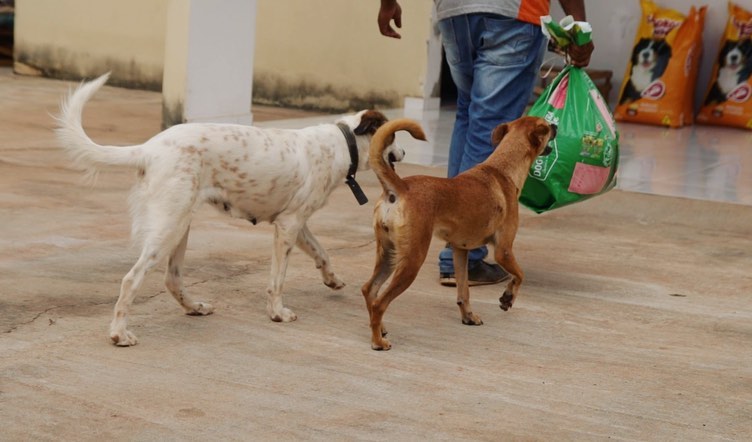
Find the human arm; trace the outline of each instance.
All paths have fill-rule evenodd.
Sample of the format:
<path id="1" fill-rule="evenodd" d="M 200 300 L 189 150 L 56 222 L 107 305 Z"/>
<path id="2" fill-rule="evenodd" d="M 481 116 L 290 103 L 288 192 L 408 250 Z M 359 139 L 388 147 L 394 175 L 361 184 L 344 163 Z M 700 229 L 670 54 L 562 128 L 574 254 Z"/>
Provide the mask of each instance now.
<path id="1" fill-rule="evenodd" d="M 580 46 L 574 44 L 570 44 L 567 49 L 568 56 L 574 66 L 583 67 L 587 66 L 589 64 L 591 55 L 594 49 L 592 41 L 584 45 Z M 566 15 L 571 15 L 575 21 L 587 21 L 584 0 L 558 0 L 563 10 Z"/>
<path id="2" fill-rule="evenodd" d="M 391 25 L 392 19 L 397 28 L 401 28 L 401 15 L 402 13 L 401 8 L 397 0 L 381 0 L 380 9 L 378 15 L 378 25 L 381 34 L 385 36 L 399 39 L 402 36 L 394 30 Z"/>

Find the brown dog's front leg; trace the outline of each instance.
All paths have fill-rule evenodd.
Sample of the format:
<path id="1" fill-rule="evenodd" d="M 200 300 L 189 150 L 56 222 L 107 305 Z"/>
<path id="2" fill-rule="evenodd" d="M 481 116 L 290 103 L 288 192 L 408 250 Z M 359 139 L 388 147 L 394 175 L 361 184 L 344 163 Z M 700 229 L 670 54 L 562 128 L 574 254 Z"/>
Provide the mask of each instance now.
<path id="1" fill-rule="evenodd" d="M 472 311 L 469 298 L 468 271 L 468 251 L 454 247 L 452 248 L 457 291 L 457 304 L 460 310 L 462 323 L 466 325 L 483 325 L 482 320 L 476 315 Z"/>
<path id="2" fill-rule="evenodd" d="M 513 253 L 510 247 L 504 247 L 500 245 L 495 248 L 495 258 L 498 264 L 502 266 L 512 277 L 507 286 L 503 294 L 499 299 L 501 309 L 507 311 L 512 307 L 517 296 L 519 288 L 524 277 L 522 270 L 517 263 Z"/>

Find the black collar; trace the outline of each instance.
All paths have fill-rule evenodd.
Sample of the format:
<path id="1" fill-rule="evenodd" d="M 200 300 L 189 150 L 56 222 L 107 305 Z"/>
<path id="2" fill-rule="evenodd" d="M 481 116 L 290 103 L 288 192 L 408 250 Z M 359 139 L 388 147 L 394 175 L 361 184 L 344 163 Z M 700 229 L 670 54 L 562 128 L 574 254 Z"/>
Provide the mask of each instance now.
<path id="1" fill-rule="evenodd" d="M 369 201 L 359 185 L 355 180 L 355 174 L 356 174 L 359 162 L 359 155 L 355 136 L 348 126 L 342 123 L 337 123 L 337 125 L 343 134 L 347 143 L 351 161 L 346 179 L 346 183 L 350 188 L 359 204 L 362 205 Z"/>

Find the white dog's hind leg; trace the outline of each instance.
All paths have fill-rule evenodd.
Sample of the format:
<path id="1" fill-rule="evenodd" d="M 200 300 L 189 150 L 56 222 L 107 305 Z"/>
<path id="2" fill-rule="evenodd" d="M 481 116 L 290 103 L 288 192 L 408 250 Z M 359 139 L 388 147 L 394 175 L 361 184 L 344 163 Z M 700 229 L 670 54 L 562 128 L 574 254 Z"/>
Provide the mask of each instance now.
<path id="1" fill-rule="evenodd" d="M 178 247 L 190 223 L 190 215 L 193 202 L 188 193 L 184 194 L 182 199 L 166 192 L 161 194 L 162 198 L 155 198 L 146 202 L 152 207 L 146 207 L 142 210 L 134 210 L 135 216 L 144 218 L 133 220 L 143 226 L 145 236 L 140 257 L 135 264 L 122 280 L 120 294 L 114 309 L 113 319 L 110 326 L 110 337 L 114 344 L 120 346 L 130 346 L 138 343 L 135 335 L 127 329 L 127 320 L 130 307 L 135 299 L 136 293 L 148 272 L 161 262 Z"/>
<path id="2" fill-rule="evenodd" d="M 321 270 L 324 284 L 329 287 L 336 290 L 342 288 L 346 285 L 333 271 L 328 254 L 309 230 L 305 223 L 299 233 L 297 239 L 297 246 L 312 258 L 314 259 L 316 267 Z"/>
<path id="3" fill-rule="evenodd" d="M 127 320 L 130 307 L 135 297 L 137 291 L 147 273 L 164 258 L 163 249 L 147 246 L 144 247 L 140 256 L 136 263 L 122 280 L 120 294 L 114 309 L 113 319 L 110 326 L 110 337 L 114 344 L 118 346 L 131 346 L 137 344 L 137 339 L 135 335 L 127 329 Z"/>
<path id="4" fill-rule="evenodd" d="M 271 269 L 270 282 L 267 291 L 267 311 L 271 319 L 276 322 L 290 322 L 297 319 L 296 314 L 282 304 L 282 289 L 290 254 L 295 243 L 303 223 L 295 217 L 279 217 L 274 221 L 275 229 L 275 234 L 271 265 Z"/>
<path id="5" fill-rule="evenodd" d="M 208 303 L 199 301 L 194 301 L 185 291 L 182 281 L 182 267 L 184 259 L 190 227 L 186 231 L 181 240 L 170 256 L 167 269 L 165 273 L 165 285 L 168 290 L 184 309 L 186 314 L 195 316 L 208 315 L 212 313 L 214 309 L 212 305 Z"/>

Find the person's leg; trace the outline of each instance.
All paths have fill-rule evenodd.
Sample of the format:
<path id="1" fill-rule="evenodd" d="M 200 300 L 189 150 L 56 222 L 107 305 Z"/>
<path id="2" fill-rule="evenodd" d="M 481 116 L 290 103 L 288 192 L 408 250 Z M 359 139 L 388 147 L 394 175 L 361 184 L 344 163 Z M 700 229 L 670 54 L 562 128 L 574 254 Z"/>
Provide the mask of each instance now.
<path id="1" fill-rule="evenodd" d="M 469 20 L 469 16 L 463 15 L 439 21 L 438 25 L 446 59 L 452 78 L 457 89 L 457 107 L 454 125 L 450 142 L 447 175 L 450 179 L 459 173 L 459 169 L 464 153 L 465 143 L 469 119 L 470 96 L 473 84 L 475 49 L 473 45 Z"/>
<path id="2" fill-rule="evenodd" d="M 470 16 L 476 48 L 476 55 L 473 65 L 473 80 L 468 111 L 468 123 L 463 157 L 459 168 L 460 172 L 473 167 L 487 158 L 497 146 L 491 146 L 491 134 L 496 125 L 514 120 L 522 116 L 531 96 L 540 68 L 544 38 L 539 26 L 500 16 L 486 14 Z"/>
<path id="3" fill-rule="evenodd" d="M 538 26 L 491 14 L 472 14 L 443 20 L 439 23 L 440 31 L 452 77 L 458 88 L 458 110 L 450 147 L 448 176 L 452 177 L 484 161 L 495 148 L 490 141 L 491 132 L 499 123 L 511 121 L 521 116 L 530 97 L 542 60 L 544 39 Z M 489 251 L 484 247 L 470 251 L 468 265 L 471 284 L 474 279 L 502 280 L 506 275 L 492 265 L 482 265 Z M 452 251 L 448 247 L 440 252 L 439 263 L 442 284 L 452 285 L 453 275 Z M 468 71 L 468 58 L 472 67 L 472 71 Z"/>
<path id="4" fill-rule="evenodd" d="M 458 174 L 460 165 L 464 156 L 465 142 L 469 120 L 470 95 L 472 87 L 474 71 L 473 64 L 475 53 L 470 33 L 469 16 L 463 15 L 442 20 L 438 24 L 445 55 L 453 81 L 457 89 L 457 107 L 452 135 L 450 140 L 447 177 L 451 178 Z M 452 248 L 447 247 L 439 254 L 439 268 L 441 274 L 453 277 L 454 272 Z"/>

